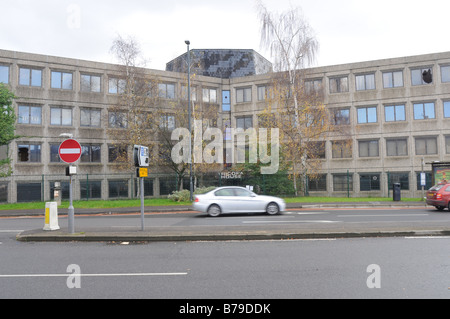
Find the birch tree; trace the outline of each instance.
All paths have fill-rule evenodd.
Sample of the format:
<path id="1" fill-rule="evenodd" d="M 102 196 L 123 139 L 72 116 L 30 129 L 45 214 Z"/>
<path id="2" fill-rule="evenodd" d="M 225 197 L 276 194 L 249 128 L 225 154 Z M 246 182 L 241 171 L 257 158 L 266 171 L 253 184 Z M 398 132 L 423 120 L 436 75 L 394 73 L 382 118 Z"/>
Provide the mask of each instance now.
<path id="1" fill-rule="evenodd" d="M 325 144 L 323 142 L 328 134 L 337 128 L 330 122 L 327 109 L 323 103 L 323 91 L 320 85 L 316 86 L 308 78 L 308 69 L 315 60 L 318 51 L 319 45 L 312 29 L 302 14 L 300 8 L 293 8 L 281 13 L 269 12 L 261 1 L 257 1 L 258 14 L 261 26 L 261 46 L 268 49 L 273 60 L 274 70 L 271 87 L 266 99 L 267 103 L 267 108 L 260 117 L 270 117 L 272 123 L 280 129 L 280 141 L 284 157 L 290 164 L 290 171 L 293 178 L 295 192 L 297 196 L 300 188 L 297 182 L 297 176 L 303 176 L 303 182 L 306 182 L 307 175 L 313 177 L 318 176 L 318 172 L 321 167 Z"/>

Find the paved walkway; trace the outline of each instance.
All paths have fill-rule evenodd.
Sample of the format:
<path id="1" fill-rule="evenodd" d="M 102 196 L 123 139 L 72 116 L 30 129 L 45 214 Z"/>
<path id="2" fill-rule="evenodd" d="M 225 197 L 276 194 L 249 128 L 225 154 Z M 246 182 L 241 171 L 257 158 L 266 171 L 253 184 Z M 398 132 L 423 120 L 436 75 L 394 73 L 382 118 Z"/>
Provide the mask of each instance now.
<path id="1" fill-rule="evenodd" d="M 349 223 L 344 226 L 337 224 L 318 224 L 299 227 L 298 225 L 272 225 L 250 226 L 213 226 L 209 227 L 197 226 L 145 227 L 144 231 L 127 228 L 100 228 L 76 229 L 76 234 L 69 234 L 66 228 L 56 231 L 45 231 L 41 229 L 23 232 L 16 237 L 20 241 L 104 241 L 127 242 L 178 241 L 208 241 L 231 240 L 262 240 L 317 239 L 340 238 L 410 236 L 450 236 L 450 227 L 441 225 L 435 225 L 419 226 L 414 224 L 398 226 L 392 225 L 381 225 L 366 223 Z M 346 208 L 405 207 L 426 207 L 423 202 L 365 202 L 361 203 L 335 203 L 319 204 L 313 203 L 289 204 L 287 209 L 302 208 L 333 207 Z M 140 208 L 132 208 L 87 210 L 75 209 L 76 215 L 85 214 L 117 214 L 136 213 L 140 212 Z M 167 213 L 171 212 L 178 213 L 192 211 L 190 206 L 168 206 L 163 207 L 145 207 L 145 213 Z M 12 211 L 7 214 L 10 216 L 36 216 L 43 215 L 43 211 Z M 65 215 L 67 210 L 61 209 L 58 214 Z"/>

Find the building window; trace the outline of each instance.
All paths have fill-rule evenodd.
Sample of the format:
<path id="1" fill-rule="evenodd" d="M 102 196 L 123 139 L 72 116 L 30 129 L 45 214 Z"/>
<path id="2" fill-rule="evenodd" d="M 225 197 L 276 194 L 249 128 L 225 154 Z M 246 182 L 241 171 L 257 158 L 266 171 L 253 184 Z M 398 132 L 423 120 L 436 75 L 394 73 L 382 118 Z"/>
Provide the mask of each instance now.
<path id="1" fill-rule="evenodd" d="M 435 155 L 438 153 L 437 146 L 437 138 L 435 137 L 419 137 L 415 139 L 416 153 L 416 155 Z"/>
<path id="2" fill-rule="evenodd" d="M 19 85 L 25 86 L 40 87 L 42 86 L 42 70 L 37 69 L 25 68 L 20 68 L 19 71 Z"/>
<path id="3" fill-rule="evenodd" d="M 40 182 L 38 183 L 17 183 L 17 202 L 27 202 L 42 201 L 42 183 Z"/>
<path id="4" fill-rule="evenodd" d="M 377 140 L 369 140 L 365 141 L 359 141 L 359 156 L 362 157 L 378 157 L 379 155 L 379 141 Z"/>
<path id="5" fill-rule="evenodd" d="M 252 101 L 252 88 L 239 88 L 241 89 L 236 89 L 236 101 L 237 103 L 250 102 Z"/>
<path id="6" fill-rule="evenodd" d="M 391 72 L 384 72 L 383 75 L 383 84 L 384 88 L 391 88 L 402 87 L 404 86 L 403 75 L 403 71 L 395 71 Z"/>
<path id="7" fill-rule="evenodd" d="M 52 71 L 51 74 L 51 88 L 61 89 L 68 90 L 72 90 L 73 88 L 73 74 L 71 73 L 62 72 L 56 71 Z"/>
<path id="8" fill-rule="evenodd" d="M 406 119 L 405 109 L 405 105 L 386 105 L 385 108 L 385 120 L 386 122 L 405 121 Z"/>
<path id="9" fill-rule="evenodd" d="M 446 136 L 445 138 L 445 142 L 446 154 L 450 154 L 450 136 Z"/>
<path id="10" fill-rule="evenodd" d="M 317 178 L 311 179 L 308 175 L 308 190 L 311 191 L 326 191 L 327 189 L 327 175 L 325 174 L 321 174 Z"/>
<path id="11" fill-rule="evenodd" d="M 109 85 L 108 92 L 111 94 L 121 94 L 125 93 L 126 85 L 127 83 L 125 79 L 111 78 L 109 78 Z"/>
<path id="12" fill-rule="evenodd" d="M 59 150 L 60 144 L 50 144 L 50 162 L 53 163 L 58 163 L 62 162 L 59 155 Z"/>
<path id="13" fill-rule="evenodd" d="M 29 106 L 19 105 L 18 110 L 19 111 L 18 118 L 18 123 L 21 124 L 27 124 L 40 125 L 42 122 L 42 108 L 39 106 Z"/>
<path id="14" fill-rule="evenodd" d="M 435 117 L 435 105 L 432 101 L 431 103 L 418 103 L 414 104 L 414 119 L 417 120 L 430 119 L 434 119 Z"/>
<path id="15" fill-rule="evenodd" d="M 173 131 L 175 128 L 175 115 L 169 114 L 165 114 L 160 116 L 160 123 L 159 125 L 160 129 L 169 131 Z"/>
<path id="16" fill-rule="evenodd" d="M 0 83 L 3 83 L 8 84 L 9 82 L 9 66 L 0 65 Z"/>
<path id="17" fill-rule="evenodd" d="M 80 125 L 86 127 L 100 127 L 101 125 L 101 110 L 93 109 L 81 109 L 80 112 Z"/>
<path id="18" fill-rule="evenodd" d="M 203 102 L 210 103 L 217 103 L 217 89 L 203 88 L 202 92 L 203 98 Z"/>
<path id="19" fill-rule="evenodd" d="M 352 142 L 353 141 L 350 140 L 346 141 L 333 141 L 332 144 L 332 158 L 338 159 L 341 158 L 352 158 Z"/>
<path id="20" fill-rule="evenodd" d="M 360 75 L 356 76 L 356 89 L 357 91 L 368 90 L 373 90 L 376 88 L 375 85 L 375 74 L 368 74 L 364 75 Z"/>
<path id="21" fill-rule="evenodd" d="M 308 159 L 325 159 L 326 157 L 326 146 L 325 142 L 308 142 L 307 145 L 307 155 Z"/>
<path id="22" fill-rule="evenodd" d="M 41 162 L 41 145 L 37 144 L 19 144 L 18 147 L 18 162 L 39 163 Z"/>
<path id="23" fill-rule="evenodd" d="M 446 118 L 450 118 L 450 101 L 446 101 L 443 103 L 444 111 L 444 117 Z"/>
<path id="24" fill-rule="evenodd" d="M 423 73 L 426 72 L 432 72 L 430 68 L 422 68 L 420 69 L 415 69 L 411 70 L 411 82 L 413 86 L 430 84 L 428 83 L 426 83 L 423 78 Z"/>
<path id="25" fill-rule="evenodd" d="M 127 128 L 127 113 L 123 112 L 109 112 L 109 127 L 112 128 Z"/>
<path id="26" fill-rule="evenodd" d="M 253 127 L 253 117 L 251 116 L 248 116 L 244 117 L 240 117 L 236 118 L 236 128 L 241 128 L 244 130 L 246 130 Z"/>
<path id="27" fill-rule="evenodd" d="M 81 162 L 84 163 L 100 163 L 101 161 L 101 145 L 82 144 L 81 147 Z"/>
<path id="28" fill-rule="evenodd" d="M 425 181 L 426 185 L 424 186 L 424 190 L 428 190 L 429 189 L 433 186 L 432 183 L 432 174 L 430 173 L 425 173 Z M 421 180 L 421 173 L 417 173 L 416 176 L 417 185 L 417 190 L 421 190 L 422 189 Z"/>
<path id="29" fill-rule="evenodd" d="M 53 107 L 51 109 L 51 118 L 50 123 L 51 125 L 62 126 L 72 126 L 72 110 L 67 108 Z"/>
<path id="30" fill-rule="evenodd" d="M 191 96 L 191 101 L 197 101 L 197 88 L 192 86 L 191 86 L 190 90 Z M 188 100 L 188 86 L 183 85 L 182 88 L 182 94 L 181 98 L 184 100 Z"/>
<path id="31" fill-rule="evenodd" d="M 80 180 L 80 198 L 88 200 L 89 199 L 100 199 L 101 197 L 101 181 L 94 181 Z"/>
<path id="32" fill-rule="evenodd" d="M 407 139 L 390 139 L 386 141 L 387 156 L 406 156 L 408 155 L 407 144 Z"/>
<path id="33" fill-rule="evenodd" d="M 358 124 L 375 123 L 377 122 L 377 108 L 375 107 L 364 107 L 362 108 L 358 108 L 357 111 L 358 120 Z"/>
<path id="34" fill-rule="evenodd" d="M 394 182 L 395 183 L 400 183 L 401 185 L 401 190 L 409 190 L 409 173 L 389 173 L 389 180 L 388 182 L 389 190 L 392 190 Z"/>
<path id="35" fill-rule="evenodd" d="M 144 178 L 144 196 L 153 196 L 153 179 L 148 178 Z M 135 179 L 135 184 L 134 182 L 136 192 L 136 196 L 140 196 L 139 192 L 138 179 Z M 189 179 L 185 179 L 182 181 L 186 182 L 187 180 L 188 184 L 187 187 L 182 187 L 185 189 L 189 189 Z"/>
<path id="36" fill-rule="evenodd" d="M 264 101 L 266 98 L 266 86 L 258 86 L 257 89 L 257 97 L 258 101 Z"/>
<path id="37" fill-rule="evenodd" d="M 306 80 L 304 84 L 305 88 L 305 93 L 308 94 L 319 93 L 322 89 L 322 79 L 317 79 L 315 80 Z"/>
<path id="38" fill-rule="evenodd" d="M 447 83 L 450 82 L 450 66 L 441 66 L 441 79 L 443 83 Z"/>
<path id="39" fill-rule="evenodd" d="M 353 174 L 334 174 L 333 177 L 333 187 L 334 191 L 353 191 Z"/>
<path id="40" fill-rule="evenodd" d="M 81 91 L 84 92 L 101 92 L 101 77 L 99 76 L 89 75 L 85 74 L 81 74 Z"/>
<path id="41" fill-rule="evenodd" d="M 350 110 L 348 109 L 339 109 L 337 110 L 333 110 L 332 113 L 332 123 L 335 125 L 349 125 L 350 123 Z"/>
<path id="42" fill-rule="evenodd" d="M 348 77 L 346 76 L 344 77 L 339 77 L 331 78 L 329 79 L 330 83 L 330 93 L 336 93 L 347 92 L 349 91 L 348 86 Z"/>
<path id="43" fill-rule="evenodd" d="M 109 145 L 108 148 L 108 161 L 109 163 L 118 162 L 125 162 L 128 160 L 128 156 L 127 147 L 125 146 L 119 146 Z"/>
<path id="44" fill-rule="evenodd" d="M 108 188 L 109 198 L 129 197 L 128 196 L 128 180 L 109 180 L 108 183 Z"/>
<path id="45" fill-rule="evenodd" d="M 379 191 L 380 189 L 380 174 L 360 174 L 360 191 Z"/>
<path id="46" fill-rule="evenodd" d="M 159 83 L 161 84 L 158 84 L 159 97 L 161 98 L 168 99 L 175 99 L 175 84 Z"/>

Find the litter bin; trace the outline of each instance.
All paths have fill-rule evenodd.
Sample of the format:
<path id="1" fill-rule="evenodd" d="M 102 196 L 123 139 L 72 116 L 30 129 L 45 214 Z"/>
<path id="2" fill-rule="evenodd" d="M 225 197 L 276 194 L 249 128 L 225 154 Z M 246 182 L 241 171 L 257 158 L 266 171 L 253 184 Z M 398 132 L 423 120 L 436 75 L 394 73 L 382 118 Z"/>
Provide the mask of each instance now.
<path id="1" fill-rule="evenodd" d="M 401 184 L 399 183 L 394 183 L 393 186 L 393 200 L 396 201 L 401 201 Z"/>

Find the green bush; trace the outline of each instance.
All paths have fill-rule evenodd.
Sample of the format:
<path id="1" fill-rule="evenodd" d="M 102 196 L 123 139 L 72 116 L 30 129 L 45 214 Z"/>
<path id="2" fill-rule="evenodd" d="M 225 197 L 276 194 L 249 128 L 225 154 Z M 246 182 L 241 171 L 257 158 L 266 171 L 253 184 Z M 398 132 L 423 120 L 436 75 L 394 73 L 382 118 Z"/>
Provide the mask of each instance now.
<path id="1" fill-rule="evenodd" d="M 190 190 L 183 190 L 181 191 L 176 191 L 169 195 L 168 198 L 169 199 L 175 202 L 186 202 L 190 201 Z M 197 194 L 203 194 L 208 192 L 216 188 L 217 187 L 211 186 L 213 187 L 204 187 L 198 188 L 194 191 L 194 195 Z"/>

